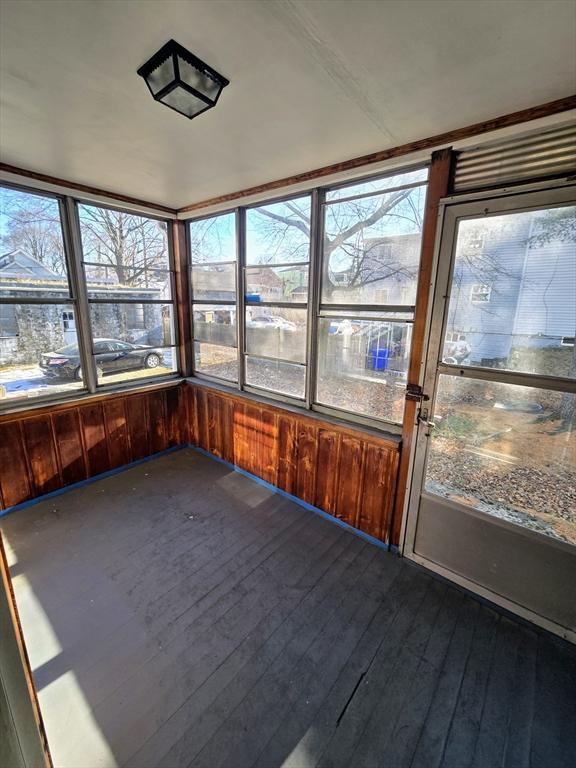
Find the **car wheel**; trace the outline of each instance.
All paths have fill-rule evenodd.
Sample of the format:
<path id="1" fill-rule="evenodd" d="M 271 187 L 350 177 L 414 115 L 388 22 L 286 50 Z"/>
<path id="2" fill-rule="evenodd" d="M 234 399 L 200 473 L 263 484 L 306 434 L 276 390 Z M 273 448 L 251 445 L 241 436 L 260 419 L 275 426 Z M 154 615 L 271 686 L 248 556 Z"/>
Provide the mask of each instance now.
<path id="1" fill-rule="evenodd" d="M 75 369 L 74 374 L 74 379 L 78 381 L 82 381 L 82 370 L 81 366 L 79 366 Z M 96 366 L 96 369 L 97 379 L 100 379 L 103 375 L 103 370 L 101 366 Z"/>
<path id="2" fill-rule="evenodd" d="M 155 368 L 159 366 L 161 361 L 159 355 L 152 353 L 147 356 L 145 362 L 145 368 L 151 369 Z"/>

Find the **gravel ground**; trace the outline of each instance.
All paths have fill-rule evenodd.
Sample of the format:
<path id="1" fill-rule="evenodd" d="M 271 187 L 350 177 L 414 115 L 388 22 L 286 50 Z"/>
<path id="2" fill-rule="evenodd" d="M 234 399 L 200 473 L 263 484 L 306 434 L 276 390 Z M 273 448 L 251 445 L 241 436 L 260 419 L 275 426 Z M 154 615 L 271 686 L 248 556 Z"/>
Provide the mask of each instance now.
<path id="1" fill-rule="evenodd" d="M 576 472 L 565 467 L 555 467 L 515 466 L 503 469 L 502 464 L 465 452 L 458 441 L 436 438 L 429 458 L 427 487 L 437 493 L 471 503 L 486 512 L 538 531 L 576 544 Z"/>

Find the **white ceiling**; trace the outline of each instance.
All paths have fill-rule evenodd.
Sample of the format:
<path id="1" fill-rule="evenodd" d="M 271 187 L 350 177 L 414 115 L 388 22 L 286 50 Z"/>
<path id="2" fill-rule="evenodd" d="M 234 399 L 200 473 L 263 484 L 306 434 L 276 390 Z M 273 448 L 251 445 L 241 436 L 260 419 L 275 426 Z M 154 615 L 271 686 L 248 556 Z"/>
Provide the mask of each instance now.
<path id="1" fill-rule="evenodd" d="M 576 74 L 576 3 L 568 0 L 62 0 L 0 0 L 1 129 L 0 144 L 3 162 L 70 180 L 176 207 L 414 140 L 570 95 L 574 90 Z M 172 37 L 231 79 L 216 108 L 191 121 L 153 101 L 135 69 Z"/>

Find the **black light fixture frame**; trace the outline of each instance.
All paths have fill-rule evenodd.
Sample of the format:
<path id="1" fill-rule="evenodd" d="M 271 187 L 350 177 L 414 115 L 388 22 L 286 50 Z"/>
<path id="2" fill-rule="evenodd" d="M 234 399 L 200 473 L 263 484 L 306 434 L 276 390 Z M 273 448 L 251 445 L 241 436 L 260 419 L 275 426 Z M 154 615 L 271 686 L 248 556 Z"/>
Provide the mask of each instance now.
<path id="1" fill-rule="evenodd" d="M 189 119 L 194 118 L 216 105 L 220 97 L 223 88 L 229 85 L 230 81 L 181 45 L 172 38 L 137 70 L 137 74 L 143 78 L 153 98 L 173 110 Z M 219 84 L 220 88 L 216 98 L 212 100 L 186 83 L 181 79 L 178 61 L 178 56 Z M 206 107 L 193 115 L 189 116 L 169 104 L 163 102 L 162 98 L 178 87 L 180 87 L 205 103 Z M 171 56 L 174 73 L 174 80 L 155 94 L 148 83 L 148 77 L 154 70 L 165 62 Z"/>

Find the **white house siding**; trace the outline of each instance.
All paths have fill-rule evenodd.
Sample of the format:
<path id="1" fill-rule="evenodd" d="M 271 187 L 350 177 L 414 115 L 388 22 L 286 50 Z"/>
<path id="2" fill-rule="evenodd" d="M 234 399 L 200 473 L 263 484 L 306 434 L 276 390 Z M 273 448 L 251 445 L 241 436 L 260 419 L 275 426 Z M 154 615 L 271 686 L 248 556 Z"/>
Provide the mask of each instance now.
<path id="1" fill-rule="evenodd" d="M 523 280 L 520 291 L 513 333 L 519 344 L 527 335 L 532 337 L 531 345 L 548 346 L 557 346 L 563 337 L 575 336 L 576 324 L 576 244 L 572 241 L 557 241 L 543 246 L 528 248 Z"/>
<path id="2" fill-rule="evenodd" d="M 531 242 L 530 214 L 507 221 L 507 228 L 500 232 L 488 220 L 478 224 L 478 232 L 485 234 L 482 249 L 470 253 L 465 237 L 459 243 L 452 288 L 447 330 L 465 333 L 471 351 L 467 362 L 473 364 L 511 364 L 510 355 L 514 348 L 560 346 L 562 337 L 573 336 L 576 322 L 576 273 L 575 244 L 571 242 L 552 241 L 535 247 Z M 491 290 L 490 300 L 485 303 L 472 302 L 472 287 L 479 284 L 488 285 Z"/>
<path id="3" fill-rule="evenodd" d="M 469 363 L 480 364 L 508 357 L 511 346 L 511 333 L 513 328 L 529 233 L 528 220 L 518 220 L 512 231 L 508 229 L 501 233 L 486 226 L 478 225 L 484 236 L 482 249 L 472 249 L 465 238 L 459 244 L 453 279 L 447 330 L 464 332 L 471 349 Z M 485 303 L 472 302 L 472 290 L 474 285 L 487 285 L 490 290 L 490 299 Z"/>

